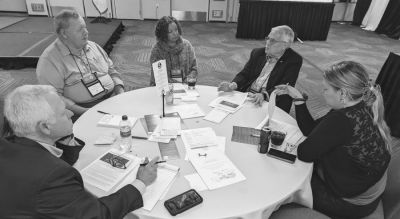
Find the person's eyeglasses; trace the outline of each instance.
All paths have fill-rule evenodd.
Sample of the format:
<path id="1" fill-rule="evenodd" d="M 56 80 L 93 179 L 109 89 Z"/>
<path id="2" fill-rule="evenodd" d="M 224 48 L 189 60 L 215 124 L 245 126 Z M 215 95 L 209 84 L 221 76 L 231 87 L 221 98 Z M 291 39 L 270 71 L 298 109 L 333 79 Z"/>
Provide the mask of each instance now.
<path id="1" fill-rule="evenodd" d="M 271 38 L 268 36 L 266 37 L 265 38 L 266 41 L 272 43 L 270 44 L 281 43 L 288 43 L 285 41 L 280 41 L 273 38 Z"/>

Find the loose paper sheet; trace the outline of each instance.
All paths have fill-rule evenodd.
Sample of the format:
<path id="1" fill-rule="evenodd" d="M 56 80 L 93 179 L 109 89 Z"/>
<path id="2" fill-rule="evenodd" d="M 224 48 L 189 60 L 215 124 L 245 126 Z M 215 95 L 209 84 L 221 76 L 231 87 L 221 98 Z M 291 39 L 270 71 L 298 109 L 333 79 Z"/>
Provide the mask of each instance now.
<path id="1" fill-rule="evenodd" d="M 245 93 L 234 91 L 236 92 L 224 92 L 228 94 L 226 94 L 217 98 L 210 102 L 209 106 L 223 110 L 224 110 L 230 113 L 233 113 L 240 109 L 243 105 L 247 97 L 247 93 Z"/>
<path id="2" fill-rule="evenodd" d="M 202 119 L 207 120 L 216 123 L 220 123 L 225 117 L 229 115 L 229 113 L 227 111 L 216 108 L 214 108 Z"/>
<path id="3" fill-rule="evenodd" d="M 207 128 L 190 129 L 186 130 L 182 130 L 181 136 L 182 140 L 186 147 L 191 149 L 196 148 L 202 147 L 215 146 L 217 145 L 216 136 L 216 135 L 213 129 L 209 127 L 205 127 Z"/>
<path id="4" fill-rule="evenodd" d="M 246 179 L 245 177 L 229 159 L 224 153 L 217 150 L 211 150 L 206 153 L 208 154 L 189 153 L 189 159 L 201 177 L 203 181 L 207 186 L 211 190 L 216 189 L 236 183 L 243 181 Z"/>
<path id="5" fill-rule="evenodd" d="M 184 176 L 189 183 L 192 189 L 194 189 L 199 192 L 200 191 L 208 190 L 208 188 L 206 184 L 203 181 L 198 173 L 195 173 Z"/>

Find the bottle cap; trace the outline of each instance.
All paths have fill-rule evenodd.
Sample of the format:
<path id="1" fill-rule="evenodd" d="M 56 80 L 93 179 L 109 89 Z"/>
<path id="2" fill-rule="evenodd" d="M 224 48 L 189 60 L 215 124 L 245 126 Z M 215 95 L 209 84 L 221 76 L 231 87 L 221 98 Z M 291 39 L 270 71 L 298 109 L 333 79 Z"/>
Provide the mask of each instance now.
<path id="1" fill-rule="evenodd" d="M 127 115 L 123 115 L 122 118 L 123 122 L 124 121 L 128 119 Z"/>

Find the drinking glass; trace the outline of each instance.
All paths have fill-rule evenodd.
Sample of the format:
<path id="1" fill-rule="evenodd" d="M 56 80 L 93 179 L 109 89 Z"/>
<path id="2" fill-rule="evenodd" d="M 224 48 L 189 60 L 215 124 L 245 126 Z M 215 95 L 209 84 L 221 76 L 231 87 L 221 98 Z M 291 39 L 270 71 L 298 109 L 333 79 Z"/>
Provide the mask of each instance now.
<path id="1" fill-rule="evenodd" d="M 273 130 L 271 133 L 270 139 L 271 145 L 272 148 L 276 148 L 276 149 L 280 147 L 284 141 L 284 140 L 286 136 L 286 132 L 282 130 Z"/>
<path id="2" fill-rule="evenodd" d="M 188 89 L 195 89 L 195 85 L 197 81 L 197 78 L 194 76 L 189 75 L 187 78 Z"/>

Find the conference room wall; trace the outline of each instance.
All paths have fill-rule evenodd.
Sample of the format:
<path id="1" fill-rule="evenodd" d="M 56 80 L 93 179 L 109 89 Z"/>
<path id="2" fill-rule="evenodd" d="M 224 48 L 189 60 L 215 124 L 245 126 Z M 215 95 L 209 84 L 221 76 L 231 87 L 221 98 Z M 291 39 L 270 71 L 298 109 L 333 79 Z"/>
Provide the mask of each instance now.
<path id="1" fill-rule="evenodd" d="M 0 11 L 17 12 L 27 12 L 26 0 L 0 0 Z"/>

